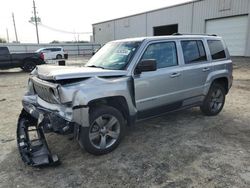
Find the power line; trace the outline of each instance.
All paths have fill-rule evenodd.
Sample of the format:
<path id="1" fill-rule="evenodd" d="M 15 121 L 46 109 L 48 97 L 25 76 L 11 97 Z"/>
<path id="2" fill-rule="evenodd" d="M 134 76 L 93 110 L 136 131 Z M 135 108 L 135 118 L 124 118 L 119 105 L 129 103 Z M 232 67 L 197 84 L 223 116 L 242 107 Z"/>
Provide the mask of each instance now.
<path id="1" fill-rule="evenodd" d="M 92 34 L 92 32 L 77 32 L 67 31 L 60 29 L 55 28 L 41 23 L 38 25 L 48 29 L 58 32 L 70 34 Z"/>

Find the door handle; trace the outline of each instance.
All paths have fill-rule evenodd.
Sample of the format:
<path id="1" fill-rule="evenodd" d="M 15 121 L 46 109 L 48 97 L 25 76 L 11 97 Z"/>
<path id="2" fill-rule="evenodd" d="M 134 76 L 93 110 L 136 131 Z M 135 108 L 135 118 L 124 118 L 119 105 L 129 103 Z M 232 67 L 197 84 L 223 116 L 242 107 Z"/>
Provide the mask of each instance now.
<path id="1" fill-rule="evenodd" d="M 172 78 L 178 77 L 182 74 L 178 73 L 173 73 L 169 76 Z"/>
<path id="2" fill-rule="evenodd" d="M 207 67 L 206 67 L 201 70 L 204 72 L 209 71 L 211 69 Z"/>

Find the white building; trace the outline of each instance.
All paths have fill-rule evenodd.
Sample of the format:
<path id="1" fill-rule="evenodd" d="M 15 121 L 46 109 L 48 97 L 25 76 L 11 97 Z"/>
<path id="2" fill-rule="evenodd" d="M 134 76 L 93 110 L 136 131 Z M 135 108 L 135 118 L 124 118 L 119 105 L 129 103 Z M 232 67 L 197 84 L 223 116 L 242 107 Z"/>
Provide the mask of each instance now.
<path id="1" fill-rule="evenodd" d="M 93 24 L 94 42 L 104 44 L 109 41 L 113 40 L 126 38 L 147 36 L 170 35 L 174 33 L 202 33 L 215 34 L 223 37 L 227 44 L 231 55 L 238 56 L 250 56 L 250 0 L 197 0 L 195 1 L 150 11 L 125 17 L 116 19 Z"/>

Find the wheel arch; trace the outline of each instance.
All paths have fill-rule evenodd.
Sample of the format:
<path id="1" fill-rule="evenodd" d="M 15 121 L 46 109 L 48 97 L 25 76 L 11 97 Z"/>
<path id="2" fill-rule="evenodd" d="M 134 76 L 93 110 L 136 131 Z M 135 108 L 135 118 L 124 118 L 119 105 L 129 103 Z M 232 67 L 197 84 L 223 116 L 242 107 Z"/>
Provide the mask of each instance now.
<path id="1" fill-rule="evenodd" d="M 223 69 L 224 70 L 219 70 L 213 71 L 209 74 L 206 81 L 206 85 L 205 92 L 204 94 L 206 95 L 213 83 L 217 82 L 218 83 L 223 85 L 225 89 L 226 93 L 227 94 L 232 84 L 232 74 L 229 70 Z"/>
<path id="2" fill-rule="evenodd" d="M 63 55 L 59 53 L 56 55 L 56 59 L 64 58 L 63 57 Z M 61 58 L 58 58 L 59 57 Z"/>
<path id="3" fill-rule="evenodd" d="M 127 102 L 124 96 L 113 96 L 111 97 L 106 97 L 92 100 L 88 102 L 87 106 L 89 106 L 91 113 L 91 110 L 99 106 L 105 105 L 114 107 L 115 108 L 121 112 L 127 124 L 128 125 L 132 125 L 134 122 L 135 121 L 133 117 L 130 116 L 129 109 Z"/>
<path id="4" fill-rule="evenodd" d="M 217 83 L 222 85 L 224 88 L 226 92 L 226 95 L 228 93 L 229 89 L 229 79 L 226 77 L 221 77 L 214 79 L 211 84 L 212 86 L 213 83 Z"/>

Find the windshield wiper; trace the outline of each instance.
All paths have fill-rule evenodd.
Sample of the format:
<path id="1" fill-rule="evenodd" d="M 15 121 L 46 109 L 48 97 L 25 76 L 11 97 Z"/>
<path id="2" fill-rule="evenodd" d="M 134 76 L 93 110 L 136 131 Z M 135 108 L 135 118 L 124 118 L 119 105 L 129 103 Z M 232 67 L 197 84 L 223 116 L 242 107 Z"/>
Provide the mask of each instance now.
<path id="1" fill-rule="evenodd" d="M 85 66 L 87 67 L 100 68 L 105 69 L 105 68 L 101 66 L 91 65 L 89 66 Z"/>

